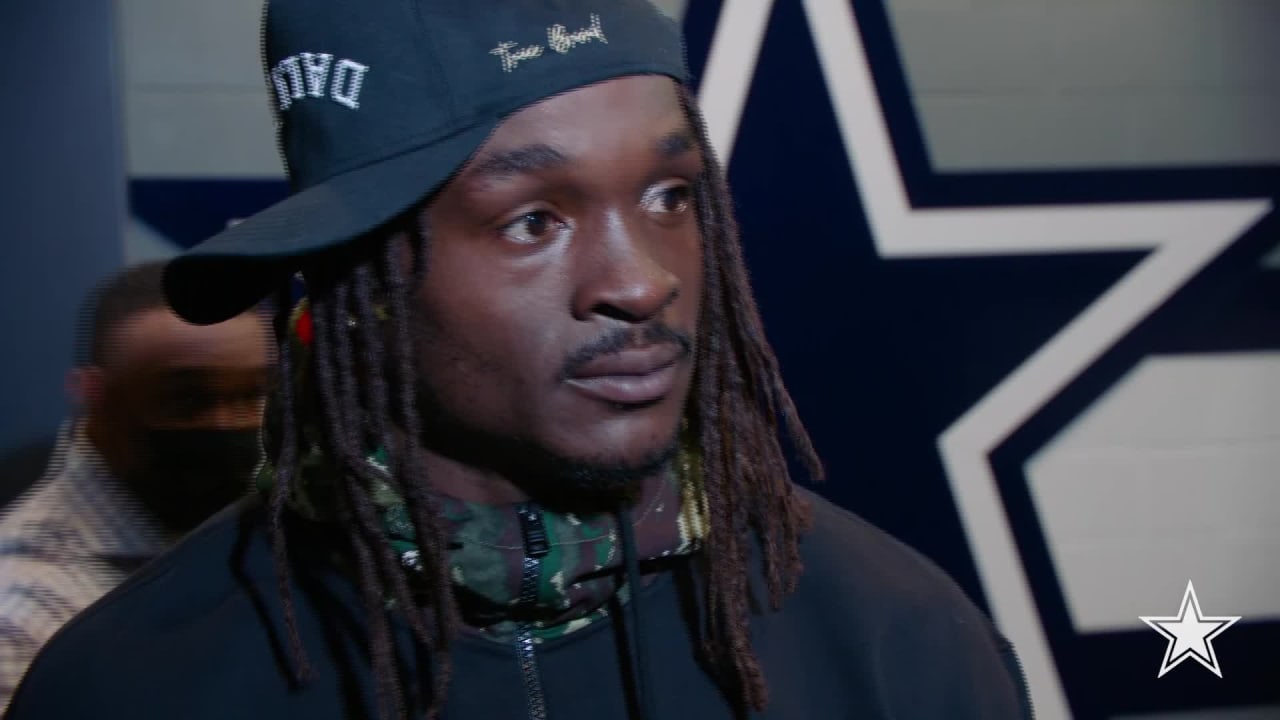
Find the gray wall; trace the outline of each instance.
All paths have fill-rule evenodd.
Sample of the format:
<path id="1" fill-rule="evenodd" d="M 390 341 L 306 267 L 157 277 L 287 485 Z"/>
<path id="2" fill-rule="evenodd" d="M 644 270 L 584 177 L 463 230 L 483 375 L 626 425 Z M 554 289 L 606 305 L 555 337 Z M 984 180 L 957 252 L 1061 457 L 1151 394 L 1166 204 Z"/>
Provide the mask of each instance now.
<path id="1" fill-rule="evenodd" d="M 0 27 L 5 27 L 5 42 L 0 44 L 0 96 L 5 99 L 0 129 L 6 178 L 0 197 L 0 314 L 5 332 L 5 351 L 0 358 L 0 453 L 54 431 L 66 411 L 62 381 L 71 362 L 78 304 L 94 282 L 121 263 L 120 231 L 124 212 L 124 180 L 116 102 L 113 10 L 110 3 L 75 0 L 0 3 Z"/>
<path id="2" fill-rule="evenodd" d="M 1280 3 L 1268 0 L 886 0 L 935 168 L 946 170 L 1149 167 L 1179 165 L 1280 163 L 1280 84 L 1274 72 L 1280 65 Z"/>

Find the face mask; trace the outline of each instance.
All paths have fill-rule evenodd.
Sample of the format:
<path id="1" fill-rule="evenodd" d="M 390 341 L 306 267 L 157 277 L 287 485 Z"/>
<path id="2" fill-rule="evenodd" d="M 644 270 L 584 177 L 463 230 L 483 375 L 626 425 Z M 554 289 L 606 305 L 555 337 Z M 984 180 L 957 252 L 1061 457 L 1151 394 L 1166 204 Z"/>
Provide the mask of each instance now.
<path id="1" fill-rule="evenodd" d="M 129 479 L 133 489 L 159 519 L 174 530 L 185 533 L 219 510 L 235 501 L 248 492 L 253 474 L 261 459 L 257 429 L 234 430 L 149 428 L 143 432 L 145 465 Z"/>

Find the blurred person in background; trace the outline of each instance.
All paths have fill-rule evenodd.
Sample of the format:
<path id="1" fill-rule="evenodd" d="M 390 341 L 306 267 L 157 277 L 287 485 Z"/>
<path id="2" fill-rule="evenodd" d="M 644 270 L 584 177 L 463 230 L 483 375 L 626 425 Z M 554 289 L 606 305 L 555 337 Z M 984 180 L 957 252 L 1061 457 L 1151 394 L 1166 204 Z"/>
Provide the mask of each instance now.
<path id="1" fill-rule="evenodd" d="M 0 710 L 4 707 L 34 654 L 60 626 L 199 523 L 246 492 L 260 457 L 258 437 L 268 364 L 268 330 L 263 316 L 254 309 L 216 325 L 196 326 L 181 320 L 166 307 L 161 287 L 163 263 L 148 263 L 127 269 L 105 281 L 86 303 L 82 316 L 77 363 L 67 383 L 82 412 L 64 426 L 46 475 L 0 513 Z"/>

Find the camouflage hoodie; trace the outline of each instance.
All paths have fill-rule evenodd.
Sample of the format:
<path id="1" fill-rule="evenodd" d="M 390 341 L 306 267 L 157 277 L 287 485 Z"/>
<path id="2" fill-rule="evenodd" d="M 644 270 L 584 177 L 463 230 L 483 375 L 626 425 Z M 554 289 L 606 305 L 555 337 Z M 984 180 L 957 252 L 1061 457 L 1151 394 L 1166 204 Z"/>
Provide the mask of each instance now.
<path id="1" fill-rule="evenodd" d="M 456 598 L 467 626 L 482 636 L 505 643 L 521 632 L 530 632 L 535 642 L 557 637 L 585 627 L 608 614 L 608 603 L 615 594 L 624 603 L 628 592 L 617 580 L 623 562 L 617 517 L 612 513 L 588 515 L 553 512 L 523 504 L 487 505 L 444 496 L 440 498 Z M 685 442 L 672 471 L 645 486 L 631 512 L 639 561 L 693 553 L 707 534 L 705 495 L 701 492 L 696 452 Z M 293 511 L 313 520 L 330 523 L 336 515 L 337 470 L 323 455 L 320 428 L 308 424 L 299 432 L 300 473 L 288 502 Z M 376 486 L 373 495 L 389 540 L 407 568 L 414 568 L 419 552 L 404 501 L 390 482 Z M 311 397 L 309 350 L 312 338 L 309 310 L 305 298 L 293 309 L 290 333 L 295 370 L 293 395 L 305 405 Z M 535 594 L 531 597 L 524 583 L 526 551 L 520 512 L 538 512 L 546 533 L 548 552 L 541 559 Z M 268 405 L 264 446 L 274 448 L 270 432 L 279 409 L 274 397 Z M 274 467 L 267 461 L 259 473 L 258 490 L 268 493 L 274 481 Z M 384 451 L 374 448 L 365 460 L 385 475 L 388 471 Z M 304 407 L 302 417 L 316 417 Z"/>

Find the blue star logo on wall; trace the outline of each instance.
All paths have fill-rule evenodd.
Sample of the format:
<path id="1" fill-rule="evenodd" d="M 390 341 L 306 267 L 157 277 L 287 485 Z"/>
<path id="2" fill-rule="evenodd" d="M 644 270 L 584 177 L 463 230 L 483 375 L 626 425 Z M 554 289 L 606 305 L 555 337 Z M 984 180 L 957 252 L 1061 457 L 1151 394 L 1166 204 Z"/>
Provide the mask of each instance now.
<path id="1" fill-rule="evenodd" d="M 729 167 L 753 278 L 784 372 L 834 480 L 819 490 L 927 552 L 984 603 L 1023 659 L 1039 717 L 1085 717 L 1280 700 L 1256 673 L 1226 691 L 1189 689 L 1178 698 L 1135 677 L 1137 632 L 1081 634 L 1074 627 L 1024 472 L 1027 460 L 1145 356 L 1196 335 L 1187 318 L 1223 299 L 1213 288 L 1255 276 L 1258 259 L 1277 238 L 1273 202 L 1278 175 L 1274 169 L 942 174 L 931 169 L 883 3 L 877 0 L 730 0 L 692 4 L 685 24 L 712 143 Z M 1265 328 L 1247 342 L 1280 347 L 1280 335 Z M 1201 340 L 1232 350 L 1238 341 L 1205 331 Z M 1274 623 L 1251 626 L 1258 644 L 1276 633 Z"/>

